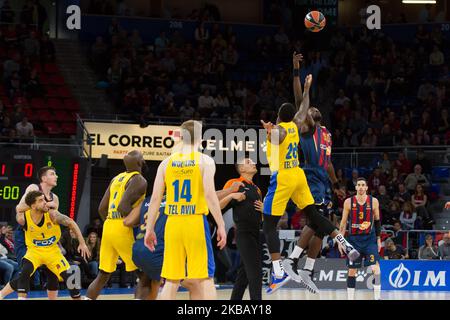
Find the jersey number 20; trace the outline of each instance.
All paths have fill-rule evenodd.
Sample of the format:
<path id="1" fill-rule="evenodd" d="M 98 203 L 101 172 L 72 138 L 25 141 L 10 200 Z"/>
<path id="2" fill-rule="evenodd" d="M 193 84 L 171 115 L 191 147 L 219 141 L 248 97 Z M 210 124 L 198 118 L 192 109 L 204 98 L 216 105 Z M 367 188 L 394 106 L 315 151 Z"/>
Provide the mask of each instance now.
<path id="1" fill-rule="evenodd" d="M 172 184 L 174 188 L 174 201 L 178 203 L 180 198 L 186 200 L 186 202 L 190 202 L 192 198 L 191 191 L 191 180 L 183 180 L 182 188 L 181 189 L 181 194 L 180 191 L 180 180 L 175 180 Z"/>
<path id="2" fill-rule="evenodd" d="M 289 160 L 293 158 L 296 159 L 298 155 L 297 150 L 298 150 L 298 146 L 296 142 L 289 144 L 288 148 L 288 152 L 286 156 L 286 160 Z"/>

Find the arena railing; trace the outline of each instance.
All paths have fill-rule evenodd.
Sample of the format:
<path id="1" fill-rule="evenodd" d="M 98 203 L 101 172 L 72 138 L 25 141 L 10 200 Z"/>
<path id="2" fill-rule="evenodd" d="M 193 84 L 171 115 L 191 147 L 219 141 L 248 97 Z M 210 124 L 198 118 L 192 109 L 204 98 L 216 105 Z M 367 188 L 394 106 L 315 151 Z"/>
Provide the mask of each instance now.
<path id="1" fill-rule="evenodd" d="M 413 229 L 411 230 L 402 230 L 402 232 L 406 234 L 406 241 L 407 247 L 405 248 L 409 251 L 411 249 L 419 250 L 420 246 L 419 242 L 417 247 L 411 248 L 411 244 L 410 240 L 412 240 L 411 234 L 416 234 L 417 236 L 416 241 L 422 233 L 425 237 L 426 234 L 433 234 L 435 238 L 436 234 L 442 234 L 449 233 L 449 230 L 423 230 Z M 438 245 L 437 242 L 436 245 Z"/>

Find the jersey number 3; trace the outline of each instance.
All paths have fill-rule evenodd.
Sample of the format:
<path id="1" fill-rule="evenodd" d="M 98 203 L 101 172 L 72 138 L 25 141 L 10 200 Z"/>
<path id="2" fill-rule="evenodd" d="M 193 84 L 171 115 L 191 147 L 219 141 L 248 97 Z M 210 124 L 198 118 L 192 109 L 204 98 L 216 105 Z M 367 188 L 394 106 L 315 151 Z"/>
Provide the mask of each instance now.
<path id="1" fill-rule="evenodd" d="M 175 202 L 179 202 L 180 198 L 186 200 L 186 202 L 190 202 L 192 198 L 191 191 L 191 180 L 183 180 L 182 188 L 181 189 L 181 194 L 180 191 L 180 180 L 175 180 L 172 184 L 174 188 L 174 200 Z"/>

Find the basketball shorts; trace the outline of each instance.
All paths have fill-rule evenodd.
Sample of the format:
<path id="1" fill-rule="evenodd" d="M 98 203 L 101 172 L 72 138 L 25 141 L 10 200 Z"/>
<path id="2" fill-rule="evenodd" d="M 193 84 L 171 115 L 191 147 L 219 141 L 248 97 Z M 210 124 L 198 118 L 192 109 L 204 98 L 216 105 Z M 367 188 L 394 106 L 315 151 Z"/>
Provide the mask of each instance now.
<path id="1" fill-rule="evenodd" d="M 59 281 L 63 281 L 62 277 L 59 275 L 63 272 L 69 270 L 70 266 L 68 262 L 61 252 L 59 247 L 55 247 L 55 248 L 46 252 L 42 250 L 39 251 L 31 249 L 28 249 L 24 257 L 22 258 L 26 259 L 32 263 L 34 268 L 33 273 L 41 266 L 44 265 L 53 273 L 57 276 Z"/>
<path id="2" fill-rule="evenodd" d="M 158 281 L 160 280 L 163 262 L 164 250 L 164 234 L 166 221 L 168 216 L 162 213 L 158 218 L 155 226 L 155 230 L 157 237 L 157 244 L 154 251 L 152 253 L 146 246 L 145 248 L 144 239 L 136 239 L 136 240 L 133 246 L 132 256 L 134 264 L 143 272 L 146 274 L 149 279 Z"/>
<path id="3" fill-rule="evenodd" d="M 168 216 L 166 224 L 164 239 L 164 256 L 161 277 L 170 280 L 195 279 L 205 279 L 214 277 L 215 267 L 214 258 L 209 227 L 206 215 L 179 215 L 175 216 Z"/>
<path id="4" fill-rule="evenodd" d="M 100 250 L 99 263 L 99 269 L 107 273 L 115 272 L 119 256 L 125 264 L 126 271 L 129 272 L 136 270 L 137 268 L 132 259 L 132 253 L 134 241 L 133 229 L 123 225 L 123 219 L 106 219 L 103 228 L 102 238 Z"/>
<path id="5" fill-rule="evenodd" d="M 316 205 L 327 204 L 329 203 L 331 198 L 329 192 L 330 191 L 328 173 L 322 168 L 305 167 L 304 171 L 307 178 L 308 184 Z"/>
<path id="6" fill-rule="evenodd" d="M 352 235 L 348 237 L 348 242 L 360 253 L 360 257 L 356 260 L 352 262 L 347 258 L 347 266 L 350 268 L 358 268 L 367 267 L 376 264 L 380 259 L 378 251 L 377 240 L 374 233 L 369 235 Z"/>
<path id="7" fill-rule="evenodd" d="M 267 195 L 264 199 L 264 206 L 263 211 L 265 215 L 282 216 L 285 211 L 288 202 L 291 198 L 298 208 L 302 209 L 315 203 L 312 195 L 303 169 L 299 168 L 294 168 L 294 169 L 278 171 L 273 173 L 271 177 Z"/>

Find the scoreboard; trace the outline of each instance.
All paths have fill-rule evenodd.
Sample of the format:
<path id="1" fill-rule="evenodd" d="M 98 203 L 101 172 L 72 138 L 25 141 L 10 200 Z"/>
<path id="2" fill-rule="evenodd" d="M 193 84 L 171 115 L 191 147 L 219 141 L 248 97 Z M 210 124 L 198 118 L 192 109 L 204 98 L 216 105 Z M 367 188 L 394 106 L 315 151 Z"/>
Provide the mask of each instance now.
<path id="1" fill-rule="evenodd" d="M 39 182 L 37 174 L 39 169 L 44 166 L 55 166 L 58 177 L 57 185 L 52 191 L 59 197 L 60 203 L 59 211 L 69 216 L 73 219 L 76 219 L 86 173 L 88 163 L 87 159 L 63 153 L 57 153 L 45 151 L 38 151 L 10 149 L 2 149 L 0 152 L 0 221 L 4 221 L 15 224 L 15 208 L 23 195 L 27 187 L 31 184 Z"/>

